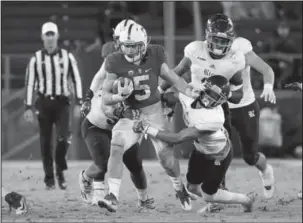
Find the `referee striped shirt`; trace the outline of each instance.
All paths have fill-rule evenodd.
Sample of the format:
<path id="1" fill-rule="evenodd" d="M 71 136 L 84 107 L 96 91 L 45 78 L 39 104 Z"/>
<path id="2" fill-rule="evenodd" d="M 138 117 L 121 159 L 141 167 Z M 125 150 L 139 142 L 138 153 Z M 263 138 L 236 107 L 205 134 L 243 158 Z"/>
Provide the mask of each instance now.
<path id="1" fill-rule="evenodd" d="M 71 77 L 75 90 L 76 96 L 79 101 L 82 100 L 82 85 L 80 76 L 76 61 L 73 55 L 66 50 L 59 48 L 54 53 L 50 54 L 44 49 L 37 51 L 33 57 L 31 58 L 26 71 L 26 81 L 25 85 L 26 89 L 26 95 L 25 104 L 27 107 L 31 107 L 33 103 L 33 94 L 35 87 L 37 92 L 43 95 L 52 97 L 57 96 L 64 96 L 68 97 L 71 93 L 69 89 L 68 84 L 69 77 Z"/>

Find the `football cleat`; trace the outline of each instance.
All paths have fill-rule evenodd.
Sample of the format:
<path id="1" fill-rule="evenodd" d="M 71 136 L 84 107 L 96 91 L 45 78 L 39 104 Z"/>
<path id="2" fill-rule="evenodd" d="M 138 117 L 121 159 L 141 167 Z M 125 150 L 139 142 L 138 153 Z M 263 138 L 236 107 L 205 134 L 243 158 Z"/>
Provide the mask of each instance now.
<path id="1" fill-rule="evenodd" d="M 115 195 L 111 193 L 109 194 L 108 194 L 98 202 L 99 207 L 104 208 L 105 208 L 109 211 L 112 212 L 116 212 L 116 211 L 118 207 L 118 201 Z"/>
<path id="2" fill-rule="evenodd" d="M 11 211 L 12 207 L 16 212 L 17 215 L 21 215 L 27 213 L 28 211 L 28 207 L 26 203 L 26 200 L 24 196 L 19 194 L 15 192 L 11 192 L 5 196 L 5 200 L 8 204 Z"/>
<path id="3" fill-rule="evenodd" d="M 184 185 L 183 185 L 181 190 L 176 190 L 176 196 L 179 200 L 182 208 L 183 210 L 188 211 L 192 209 L 191 200 L 190 196 L 186 189 Z"/>
<path id="4" fill-rule="evenodd" d="M 85 170 L 82 170 L 79 174 L 78 180 L 80 188 L 81 197 L 84 202 L 87 203 L 91 203 L 92 201 L 92 182 L 91 182 L 87 180 L 83 177 L 83 174 Z"/>
<path id="5" fill-rule="evenodd" d="M 94 187 L 92 199 L 92 204 L 94 205 L 98 205 L 98 202 L 103 199 L 104 199 L 105 193 L 104 194 L 104 189 L 95 189 Z"/>
<path id="6" fill-rule="evenodd" d="M 274 183 L 275 185 L 275 181 L 273 167 L 269 164 L 267 164 L 267 166 L 264 172 L 259 171 L 259 173 L 262 179 L 263 185 L 263 189 L 264 197 L 268 199 L 273 197 L 273 195 L 275 188 Z"/>
<path id="7" fill-rule="evenodd" d="M 242 205 L 244 208 L 244 212 L 251 212 L 252 210 L 253 205 L 257 196 L 257 194 L 253 192 L 249 193 L 245 196 L 247 196 L 249 197 L 249 202 L 245 204 L 242 204 Z"/>
<path id="8" fill-rule="evenodd" d="M 154 200 L 153 198 L 149 198 L 144 201 L 139 199 L 138 202 L 138 207 L 141 209 L 139 210 L 147 209 L 145 210 L 150 210 L 155 209 Z"/>

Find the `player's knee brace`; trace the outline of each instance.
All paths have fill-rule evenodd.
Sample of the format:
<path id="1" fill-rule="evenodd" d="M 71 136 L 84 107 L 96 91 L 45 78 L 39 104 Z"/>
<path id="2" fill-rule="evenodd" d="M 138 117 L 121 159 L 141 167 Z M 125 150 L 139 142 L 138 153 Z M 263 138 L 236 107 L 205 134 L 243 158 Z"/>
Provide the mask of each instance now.
<path id="1" fill-rule="evenodd" d="M 260 155 L 259 153 L 244 153 L 243 158 L 245 162 L 249 165 L 254 166 L 252 165 L 256 165 L 257 161 L 258 162 Z"/>

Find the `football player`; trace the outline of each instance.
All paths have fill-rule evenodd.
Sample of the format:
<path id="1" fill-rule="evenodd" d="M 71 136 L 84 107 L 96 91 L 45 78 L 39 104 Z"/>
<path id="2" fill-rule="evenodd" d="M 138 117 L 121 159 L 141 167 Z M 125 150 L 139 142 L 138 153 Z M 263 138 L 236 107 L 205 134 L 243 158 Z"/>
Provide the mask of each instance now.
<path id="1" fill-rule="evenodd" d="M 195 100 L 183 94 L 170 92 L 166 94 L 174 94 L 169 96 L 163 95 L 168 100 L 174 100 L 174 97 L 180 100 L 183 110 L 183 118 L 187 127 L 179 132 L 174 133 L 160 129 L 151 122 L 143 120 L 137 121 L 134 125 L 134 131 L 144 133 L 163 141 L 173 144 L 177 144 L 189 140 L 194 140 L 195 151 L 194 155 L 190 157 L 188 165 L 187 179 L 188 183 L 187 189 L 192 193 L 203 198 L 206 202 L 230 204 L 242 204 L 246 211 L 251 211 L 252 205 L 255 199 L 255 193 L 247 195 L 235 193 L 220 189 L 221 182 L 232 160 L 232 145 L 229 138 L 228 133 L 223 126 L 224 122 L 224 113 L 221 105 L 227 101 L 230 90 L 229 84 L 227 79 L 220 75 L 216 75 L 206 78 L 202 83 L 203 87 L 199 97 Z"/>
<path id="2" fill-rule="evenodd" d="M 273 103 L 277 102 L 273 91 L 274 75 L 272 68 L 268 65 L 258 56 L 253 52 L 251 43 L 246 39 L 240 37 L 236 38 L 233 23 L 230 18 L 223 14 L 216 14 L 207 21 L 206 32 L 206 41 L 194 41 L 185 47 L 184 57 L 175 69 L 177 74 L 181 75 L 187 70 L 191 69 L 191 77 L 193 82 L 200 81 L 205 77 L 215 74 L 221 74 L 227 78 L 235 73 L 235 66 L 241 74 L 243 81 L 242 91 L 243 91 L 241 100 L 237 103 L 229 99 L 228 103 L 231 113 L 231 123 L 236 129 L 239 134 L 242 143 L 243 157 L 246 163 L 256 167 L 259 171 L 263 184 L 263 190 L 265 198 L 272 198 L 274 191 L 274 177 L 272 165 L 268 164 L 265 155 L 258 152 L 259 120 L 259 106 L 254 94 L 250 80 L 250 68 L 251 66 L 264 75 L 264 89 L 261 95 L 264 100 Z M 239 65 L 239 60 L 242 56 L 244 53 L 245 63 L 245 67 Z M 163 82 L 160 89 L 164 90 L 169 86 Z M 195 72 L 200 69 L 203 69 L 205 73 Z M 228 110 L 226 103 L 225 110 Z M 227 122 L 226 128 L 229 126 Z"/>
<path id="3" fill-rule="evenodd" d="M 82 170 L 79 175 L 79 181 L 81 193 L 81 196 L 84 202 L 96 205 L 100 199 L 104 197 L 104 179 L 107 169 L 107 163 L 109 155 L 111 135 L 111 131 L 116 121 L 117 117 L 114 113 L 115 109 L 119 110 L 120 106 L 110 107 L 105 107 L 102 102 L 102 92 L 100 89 L 105 77 L 104 65 L 103 64 L 93 80 L 91 86 L 86 95 L 85 102 L 82 107 L 82 114 L 87 117 L 83 121 L 81 127 L 82 136 L 88 148 L 94 162 L 85 170 Z M 147 182 L 145 173 L 142 164 L 142 160 L 139 156 L 138 149 L 138 144 L 136 144 L 124 154 L 123 159 L 124 163 L 130 171 L 131 178 L 135 186 L 138 197 L 138 203 L 140 208 L 154 209 L 154 199 L 147 196 Z M 118 50 L 119 50 L 117 37 L 119 37 L 121 30 L 136 22 L 130 20 L 124 20 L 118 24 L 114 31 L 115 46 L 111 42 L 103 46 L 102 51 L 102 55 L 105 59 L 107 55 Z M 107 115 L 104 114 L 104 109 L 107 109 Z"/>
<path id="4" fill-rule="evenodd" d="M 104 94 L 104 104 L 109 105 L 115 104 L 123 101 L 132 108 L 140 111 L 140 116 L 151 121 L 161 129 L 167 128 L 166 120 L 163 114 L 163 108 L 160 99 L 160 94 L 157 89 L 159 77 L 164 79 L 176 87 L 177 90 L 189 96 L 193 97 L 197 96 L 194 88 L 189 86 L 184 80 L 171 71 L 166 63 L 166 58 L 164 48 L 158 45 L 151 45 L 145 29 L 141 26 L 137 24 L 131 24 L 129 28 L 122 31 L 119 38 L 121 51 L 108 56 L 105 62 L 105 68 L 107 72 L 107 76 L 103 86 Z M 122 155 L 127 150 L 133 145 L 142 139 L 142 134 L 133 133 L 132 127 L 134 120 L 123 118 L 114 126 L 111 144 L 110 156 L 108 164 L 108 175 L 109 193 L 99 205 L 106 208 L 110 211 L 116 211 L 118 206 L 119 191 L 123 172 Z M 175 191 L 183 209 L 187 210 L 191 209 L 191 202 L 184 185 L 181 180 L 179 162 L 175 157 L 172 149 L 165 143 L 156 139 L 151 139 L 161 164 L 171 178 Z M 112 87 L 115 80 L 123 76 L 125 79 L 124 83 L 119 85 L 119 94 L 112 94 Z"/>
<path id="5" fill-rule="evenodd" d="M 302 91 L 302 83 L 296 82 L 292 82 L 294 83 L 287 84 L 286 83 L 285 88 L 294 89 L 292 90 L 298 91 Z M 301 199 L 302 199 L 302 190 L 300 190 L 298 194 L 298 198 Z"/>
<path id="6" fill-rule="evenodd" d="M 12 207 L 16 212 L 17 215 L 21 215 L 26 213 L 28 212 L 28 208 L 25 197 L 22 195 L 13 191 L 12 192 L 8 192 L 2 185 L 2 196 L 8 204 L 11 211 Z"/>

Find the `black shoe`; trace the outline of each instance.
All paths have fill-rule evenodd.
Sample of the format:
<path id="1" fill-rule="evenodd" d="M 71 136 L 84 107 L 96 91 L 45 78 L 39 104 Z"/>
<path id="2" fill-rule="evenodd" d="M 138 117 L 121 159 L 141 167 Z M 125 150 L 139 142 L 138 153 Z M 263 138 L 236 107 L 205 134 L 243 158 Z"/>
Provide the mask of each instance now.
<path id="1" fill-rule="evenodd" d="M 56 175 L 58 183 L 58 185 L 61 190 L 65 190 L 67 187 L 64 175 L 62 171 L 58 172 L 57 171 Z"/>
<path id="2" fill-rule="evenodd" d="M 47 190 L 51 190 L 55 189 L 55 182 L 53 178 L 45 178 L 44 183 L 45 181 L 46 187 Z"/>

